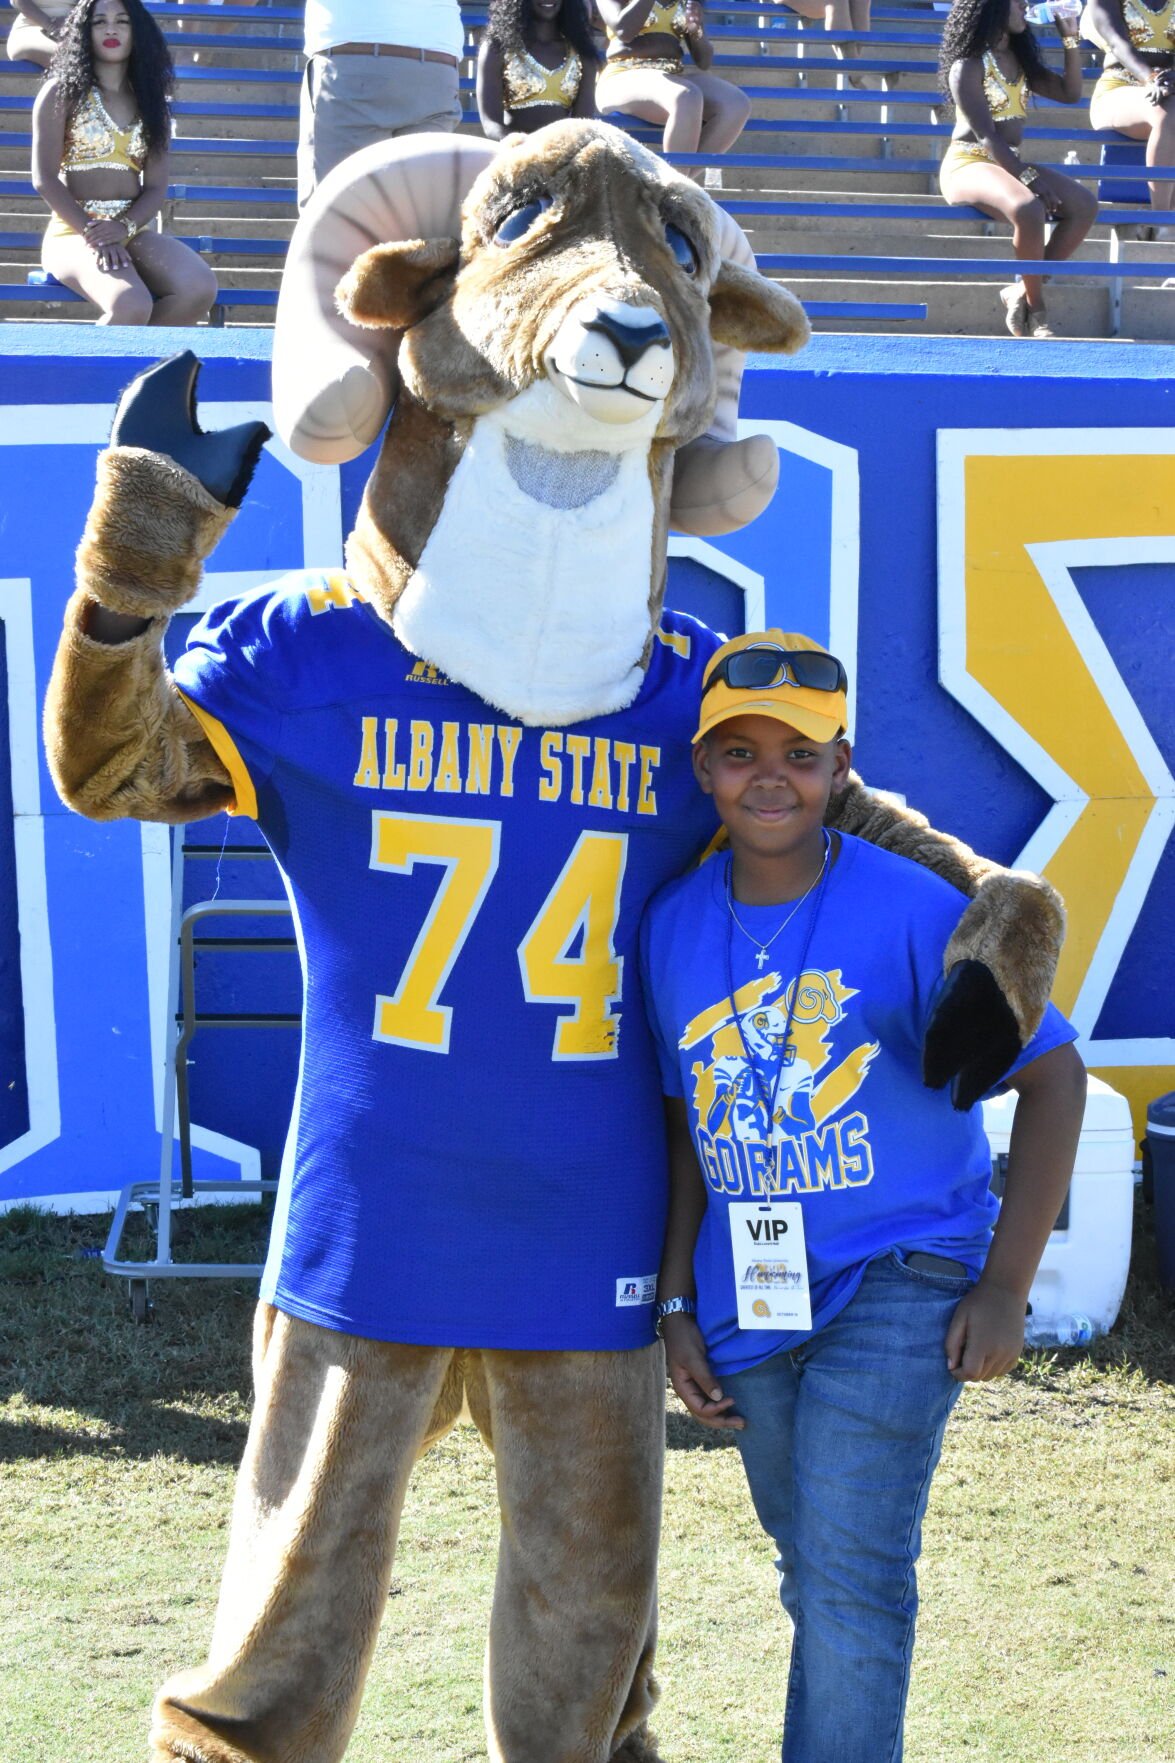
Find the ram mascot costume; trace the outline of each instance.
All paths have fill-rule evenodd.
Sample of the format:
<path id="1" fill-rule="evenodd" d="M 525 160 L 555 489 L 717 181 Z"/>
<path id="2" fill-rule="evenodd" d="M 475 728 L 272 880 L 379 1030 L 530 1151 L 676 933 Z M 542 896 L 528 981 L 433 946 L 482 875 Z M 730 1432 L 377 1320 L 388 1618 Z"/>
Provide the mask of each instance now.
<path id="1" fill-rule="evenodd" d="M 637 922 L 652 891 L 699 856 L 714 828 L 688 763 L 703 668 L 719 639 L 663 606 L 668 530 L 732 531 L 770 500 L 778 462 L 769 439 L 733 440 L 742 351 L 794 351 L 808 335 L 798 302 L 757 273 L 746 239 L 699 187 L 605 124 L 567 122 L 501 145 L 426 136 L 364 151 L 335 171 L 298 225 L 279 304 L 274 352 L 275 419 L 296 450 L 321 462 L 356 456 L 392 417 L 340 572 L 297 576 L 212 611 L 169 673 L 161 641 L 242 499 L 263 431 L 202 435 L 194 416 L 194 358 L 154 368 L 124 395 L 99 475 L 47 705 L 47 744 L 62 797 L 85 815 L 186 822 L 223 809 L 255 817 L 286 878 L 305 972 L 304 1030 L 297 1099 L 255 1329 L 256 1398 L 209 1660 L 169 1681 L 155 1703 L 151 1756 L 200 1763 L 333 1763 L 346 1749 L 386 1600 L 404 1491 L 415 1458 L 467 1408 L 494 1451 L 503 1525 L 486 1665 L 488 1752 L 494 1763 L 588 1763 L 649 1758 L 665 1378 L 651 1312 L 666 1204 L 660 1085 L 635 986 Z M 968 1103 L 1008 1066 L 1042 1014 L 1062 931 L 1058 904 L 1041 882 L 999 871 L 855 781 L 834 806 L 838 824 L 929 863 L 972 896 L 948 955 L 948 976 L 926 1048 L 928 1077 Z"/>

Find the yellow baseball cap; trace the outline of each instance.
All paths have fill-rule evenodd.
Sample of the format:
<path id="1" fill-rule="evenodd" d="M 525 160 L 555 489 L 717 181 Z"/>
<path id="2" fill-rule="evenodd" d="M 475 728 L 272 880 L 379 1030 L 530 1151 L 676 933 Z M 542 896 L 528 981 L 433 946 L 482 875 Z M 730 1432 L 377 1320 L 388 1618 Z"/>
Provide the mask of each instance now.
<path id="1" fill-rule="evenodd" d="M 834 740 L 847 727 L 847 678 L 843 665 L 819 643 L 804 635 L 774 629 L 744 634 L 722 645 L 706 666 L 696 742 L 722 723 L 738 715 L 763 715 L 788 724 L 810 739 L 822 742 Z M 805 661 L 805 656 L 824 657 L 823 661 Z M 746 662 L 731 661 L 741 655 L 749 655 Z"/>

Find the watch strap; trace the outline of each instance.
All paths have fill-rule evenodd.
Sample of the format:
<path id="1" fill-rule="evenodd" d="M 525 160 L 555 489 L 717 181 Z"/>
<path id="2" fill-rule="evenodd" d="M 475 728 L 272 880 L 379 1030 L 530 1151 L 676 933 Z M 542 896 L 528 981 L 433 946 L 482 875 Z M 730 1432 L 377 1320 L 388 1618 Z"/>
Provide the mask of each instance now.
<path id="1" fill-rule="evenodd" d="M 665 1319 L 673 1315 L 680 1315 L 696 1316 L 697 1312 L 696 1300 L 684 1295 L 677 1295 L 655 1305 L 654 1313 L 655 1327 L 658 1335 L 662 1334 L 662 1326 Z"/>

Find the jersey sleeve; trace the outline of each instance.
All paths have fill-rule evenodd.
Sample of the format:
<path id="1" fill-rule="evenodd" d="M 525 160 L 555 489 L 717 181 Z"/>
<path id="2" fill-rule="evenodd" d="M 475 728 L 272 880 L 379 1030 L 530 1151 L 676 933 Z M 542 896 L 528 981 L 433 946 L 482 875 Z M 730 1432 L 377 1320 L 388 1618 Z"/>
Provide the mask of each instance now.
<path id="1" fill-rule="evenodd" d="M 662 939 L 654 934 L 652 910 L 647 910 L 641 923 L 639 968 L 642 995 L 656 1053 L 663 1095 L 678 1097 L 685 1095 L 674 1039 L 666 1035 L 664 1013 L 668 1006 L 669 975 L 665 972 L 663 963 L 658 963 L 655 951 L 662 945 Z"/>
<path id="2" fill-rule="evenodd" d="M 175 683 L 229 773 L 236 794 L 232 812 L 251 818 L 258 817 L 257 795 L 272 770 L 279 747 L 281 715 L 284 627 L 281 602 L 265 590 L 215 607 L 199 622 L 172 671 Z"/>

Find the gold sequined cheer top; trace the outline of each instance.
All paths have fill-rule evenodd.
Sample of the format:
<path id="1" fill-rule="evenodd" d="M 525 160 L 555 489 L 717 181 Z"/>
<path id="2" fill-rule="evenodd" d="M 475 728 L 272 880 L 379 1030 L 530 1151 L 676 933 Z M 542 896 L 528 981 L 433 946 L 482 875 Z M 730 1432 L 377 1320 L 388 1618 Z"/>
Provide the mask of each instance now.
<path id="1" fill-rule="evenodd" d="M 686 7 L 685 0 L 667 0 L 666 4 L 656 0 L 645 22 L 639 29 L 635 36 L 654 35 L 675 35 L 684 41 Z M 631 39 L 629 44 L 621 44 L 621 39 L 612 27 L 607 27 L 607 35 L 611 42 L 622 45 L 620 52 L 629 47 L 636 38 Z"/>
<path id="2" fill-rule="evenodd" d="M 506 56 L 503 67 L 503 93 L 505 108 L 512 113 L 539 106 L 556 106 L 570 111 L 578 96 L 582 77 L 582 61 L 576 50 L 569 45 L 566 58 L 557 68 L 548 69 L 527 51 Z"/>
<path id="3" fill-rule="evenodd" d="M 1016 78 L 1010 79 L 1000 69 L 991 50 L 986 50 L 982 58 L 984 95 L 993 121 L 1002 122 L 1025 119 L 1027 115 L 1028 84 L 1027 75 L 1021 70 Z M 1175 7 L 1175 0 L 1170 0 L 1171 5 Z"/>
<path id="4" fill-rule="evenodd" d="M 1123 0 L 1123 18 L 1131 43 L 1136 50 L 1157 53 L 1170 53 L 1175 50 L 1175 0 L 1170 0 L 1157 11 L 1143 4 L 1141 0 Z M 1116 65 L 1112 51 L 1096 29 L 1091 14 L 1091 9 L 1087 7 L 1081 22 L 1081 35 L 1096 44 L 1104 53 L 1106 66 Z"/>
<path id="5" fill-rule="evenodd" d="M 93 170 L 128 170 L 140 175 L 147 161 L 147 143 L 141 120 L 137 119 L 129 128 L 121 129 L 109 115 L 99 95 L 98 89 L 94 86 L 73 113 L 66 130 L 61 171 L 65 173 Z"/>

